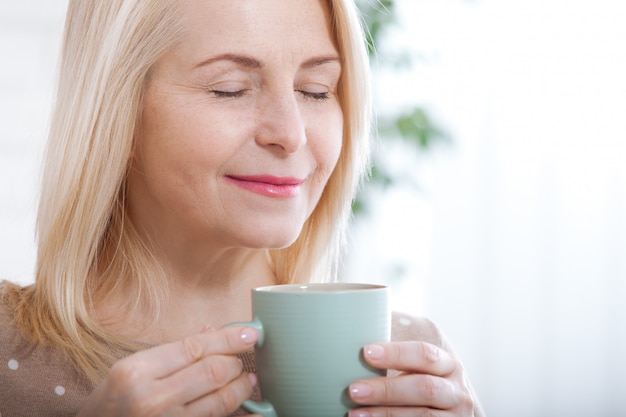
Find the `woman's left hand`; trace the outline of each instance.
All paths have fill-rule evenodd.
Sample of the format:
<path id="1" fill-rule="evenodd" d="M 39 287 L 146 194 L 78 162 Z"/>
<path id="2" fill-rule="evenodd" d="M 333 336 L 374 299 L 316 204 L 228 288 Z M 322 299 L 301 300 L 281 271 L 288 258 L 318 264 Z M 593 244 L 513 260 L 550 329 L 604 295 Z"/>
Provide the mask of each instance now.
<path id="1" fill-rule="evenodd" d="M 351 399 L 357 404 L 369 407 L 355 409 L 349 413 L 349 417 L 417 417 L 422 416 L 435 417 L 474 417 L 474 404 L 461 362 L 443 349 L 429 343 L 416 341 L 380 343 L 365 346 L 363 352 L 366 362 L 377 368 L 390 370 L 388 376 L 358 381 L 350 385 L 349 392 Z"/>

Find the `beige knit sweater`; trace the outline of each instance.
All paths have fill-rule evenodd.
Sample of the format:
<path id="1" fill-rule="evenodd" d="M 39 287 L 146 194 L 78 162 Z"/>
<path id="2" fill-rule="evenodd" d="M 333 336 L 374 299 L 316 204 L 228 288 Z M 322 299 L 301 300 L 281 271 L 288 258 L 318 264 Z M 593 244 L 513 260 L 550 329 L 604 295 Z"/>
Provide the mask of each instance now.
<path id="1" fill-rule="evenodd" d="M 23 338 L 12 323 L 13 313 L 0 296 L 0 417 L 66 417 L 75 416 L 85 400 L 94 388 L 90 382 L 74 368 L 70 361 L 54 348 L 32 344 Z M 392 340 L 422 340 L 447 348 L 438 330 L 430 321 L 394 313 L 392 324 Z M 246 371 L 251 372 L 256 371 L 253 351 L 240 355 Z M 240 410 L 232 416 L 246 415 L 246 411 Z M 253 399 L 260 399 L 258 388 L 253 395 Z M 2 292 L 2 283 L 0 283 L 0 295 Z M 483 413 L 476 413 L 477 417 Z"/>

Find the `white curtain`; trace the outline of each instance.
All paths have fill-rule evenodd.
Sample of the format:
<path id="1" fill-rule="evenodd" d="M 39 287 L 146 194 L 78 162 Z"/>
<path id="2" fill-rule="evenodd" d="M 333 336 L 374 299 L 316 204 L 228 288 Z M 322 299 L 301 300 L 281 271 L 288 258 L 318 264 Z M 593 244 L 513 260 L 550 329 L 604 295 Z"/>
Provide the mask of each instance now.
<path id="1" fill-rule="evenodd" d="M 413 48 L 421 57 L 412 73 L 383 73 L 379 79 L 379 110 L 412 102 L 426 107 L 453 137 L 452 145 L 439 146 L 418 158 L 416 178 L 422 188 L 410 195 L 406 189 L 388 192 L 386 201 L 373 200 L 377 216 L 359 221 L 348 274 L 351 280 L 376 280 L 386 276 L 395 289 L 398 307 L 432 317 L 456 345 L 482 398 L 489 416 L 626 416 L 626 168 L 626 5 L 619 1 L 580 2 L 548 0 L 511 1 L 507 0 L 404 0 L 402 22 L 406 31 L 392 34 L 393 46 Z"/>

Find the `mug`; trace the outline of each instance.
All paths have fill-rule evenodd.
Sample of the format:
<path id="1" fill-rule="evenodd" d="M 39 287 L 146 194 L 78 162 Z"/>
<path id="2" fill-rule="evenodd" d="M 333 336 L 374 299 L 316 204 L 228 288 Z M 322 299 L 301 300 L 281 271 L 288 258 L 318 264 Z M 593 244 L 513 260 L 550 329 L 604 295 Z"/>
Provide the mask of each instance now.
<path id="1" fill-rule="evenodd" d="M 255 353 L 258 379 L 263 402 L 245 401 L 242 406 L 247 411 L 269 417 L 341 417 L 357 406 L 349 399 L 347 391 L 349 385 L 355 381 L 384 375 L 385 371 L 371 367 L 365 363 L 362 354 L 363 346 L 370 343 L 388 341 L 390 337 L 389 287 L 379 285 L 348 283 L 275 285 L 252 289 L 252 301 L 253 321 L 245 323 L 235 323 L 256 328 L 259 332 L 259 338 L 255 346 Z"/>

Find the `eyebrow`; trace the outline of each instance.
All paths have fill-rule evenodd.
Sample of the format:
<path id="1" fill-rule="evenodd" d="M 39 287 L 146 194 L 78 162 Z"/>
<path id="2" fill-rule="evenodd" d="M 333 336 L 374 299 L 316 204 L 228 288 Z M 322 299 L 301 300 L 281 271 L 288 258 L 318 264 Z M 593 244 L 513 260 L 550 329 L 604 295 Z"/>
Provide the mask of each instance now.
<path id="1" fill-rule="evenodd" d="M 329 63 L 336 63 L 341 65 L 341 59 L 336 55 L 329 55 L 325 56 L 315 57 L 306 61 L 299 66 L 303 69 L 308 69 L 320 66 Z"/>
<path id="2" fill-rule="evenodd" d="M 230 61 L 245 67 L 254 68 L 260 68 L 264 65 L 260 61 L 254 58 L 242 55 L 232 54 L 222 54 L 210 58 L 203 61 L 194 66 L 197 68 L 211 64 L 215 62 L 222 61 Z"/>
<path id="3" fill-rule="evenodd" d="M 255 58 L 243 55 L 233 54 L 221 54 L 205 60 L 195 65 L 194 68 L 199 68 L 220 61 L 230 61 L 248 68 L 261 68 L 265 65 L 262 62 Z M 335 62 L 341 65 L 341 59 L 336 55 L 326 55 L 324 56 L 315 57 L 303 62 L 299 67 L 303 69 L 308 69 Z"/>

